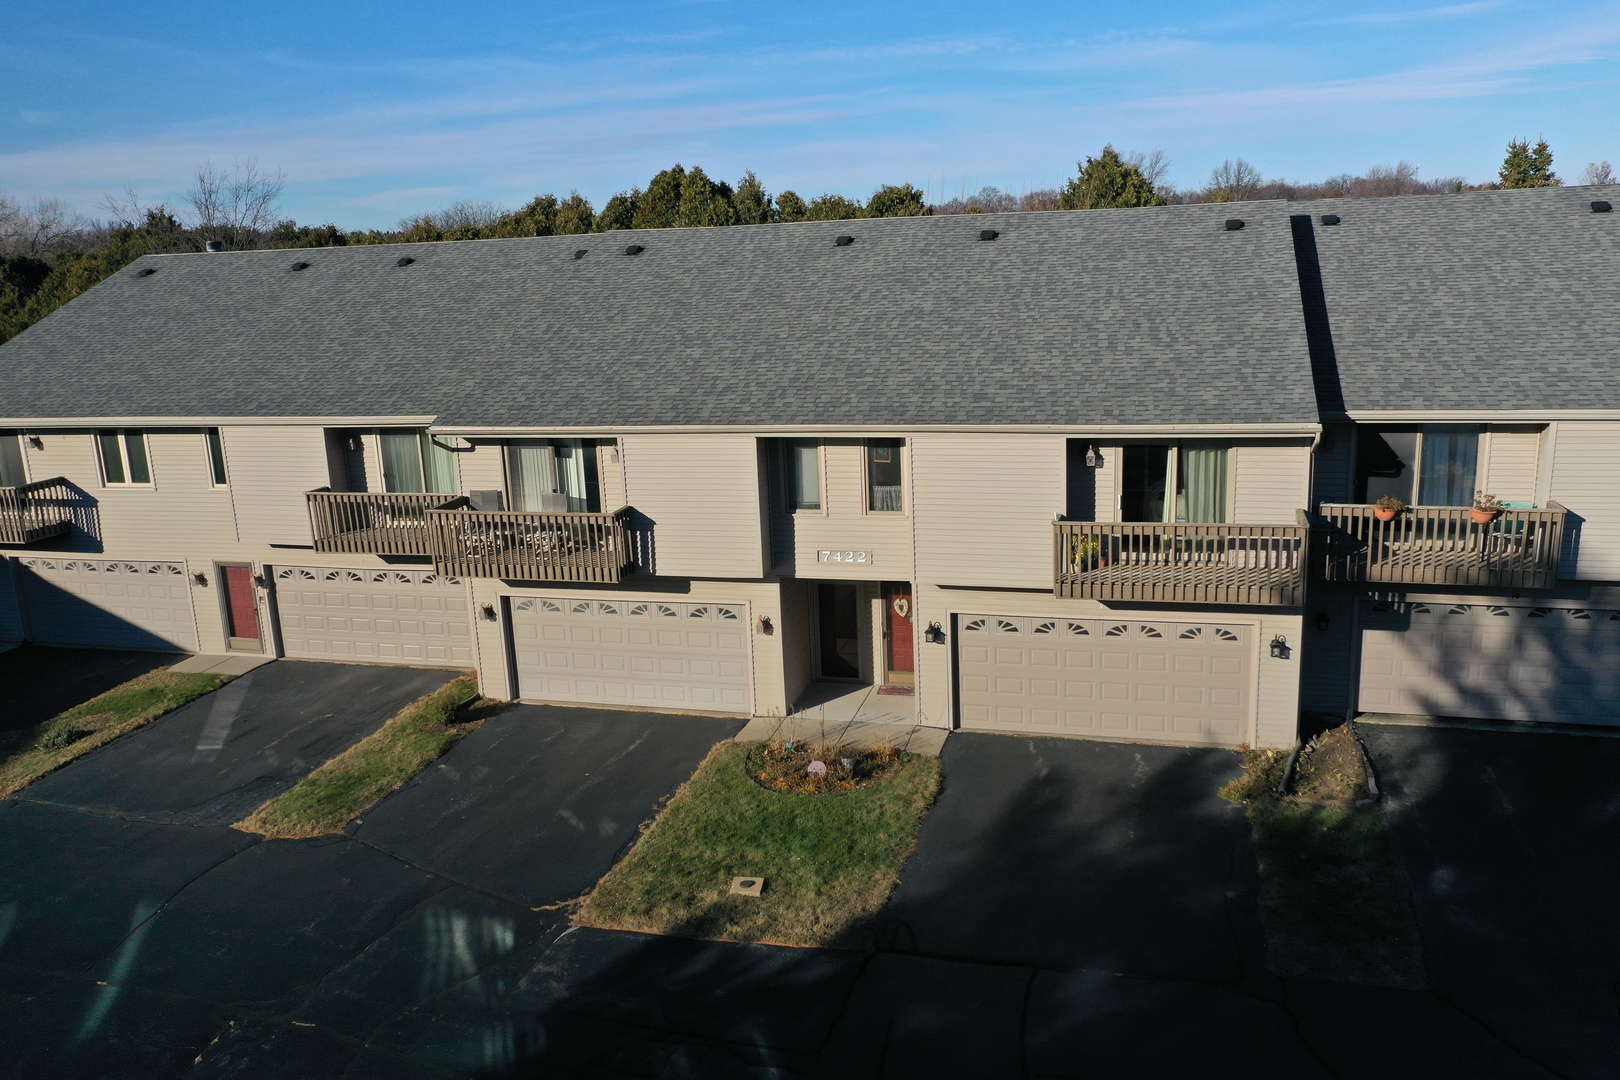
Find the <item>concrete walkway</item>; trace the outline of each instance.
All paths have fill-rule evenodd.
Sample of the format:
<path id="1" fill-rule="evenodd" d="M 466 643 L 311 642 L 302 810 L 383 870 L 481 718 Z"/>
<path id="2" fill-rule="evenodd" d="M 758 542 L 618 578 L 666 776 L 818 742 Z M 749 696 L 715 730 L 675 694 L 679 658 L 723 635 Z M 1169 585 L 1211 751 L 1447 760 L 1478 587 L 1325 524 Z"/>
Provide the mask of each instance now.
<path id="1" fill-rule="evenodd" d="M 944 728 L 917 724 L 914 698 L 907 695 L 882 693 L 876 686 L 835 683 L 815 683 L 802 694 L 790 717 L 754 717 L 735 738 L 741 742 L 767 741 L 772 739 L 830 741 L 858 747 L 887 745 L 915 753 L 938 757 L 950 732 Z"/>
<path id="2" fill-rule="evenodd" d="M 276 658 L 260 654 L 235 653 L 231 654 L 197 654 L 173 666 L 170 670 L 177 673 L 213 673 L 232 676 L 239 676 L 272 662 Z"/>

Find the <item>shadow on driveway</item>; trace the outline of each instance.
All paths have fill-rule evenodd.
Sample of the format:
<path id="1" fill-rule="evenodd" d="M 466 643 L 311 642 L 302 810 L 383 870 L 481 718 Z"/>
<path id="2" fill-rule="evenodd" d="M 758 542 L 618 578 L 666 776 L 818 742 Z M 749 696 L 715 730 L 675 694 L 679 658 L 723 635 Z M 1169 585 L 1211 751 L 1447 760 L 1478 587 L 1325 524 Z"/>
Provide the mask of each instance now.
<path id="1" fill-rule="evenodd" d="M 67 710 L 140 675 L 178 662 L 187 654 L 66 648 L 28 644 L 0 653 L 0 700 L 6 704 L 0 710 L 0 732 L 35 727 Z"/>

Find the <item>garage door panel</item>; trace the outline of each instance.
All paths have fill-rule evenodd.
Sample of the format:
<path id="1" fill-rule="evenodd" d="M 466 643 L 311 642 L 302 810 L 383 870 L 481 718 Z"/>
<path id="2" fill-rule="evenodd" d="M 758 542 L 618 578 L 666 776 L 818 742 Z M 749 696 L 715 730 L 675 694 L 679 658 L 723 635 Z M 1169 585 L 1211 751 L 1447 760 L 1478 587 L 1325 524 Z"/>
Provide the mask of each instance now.
<path id="1" fill-rule="evenodd" d="M 1620 726 L 1620 611 L 1584 609 L 1567 603 L 1537 606 L 1502 604 L 1439 604 L 1389 601 L 1364 604 L 1359 706 L 1364 711 L 1524 721 L 1540 720 Z"/>
<path id="2" fill-rule="evenodd" d="M 189 576 L 184 561 L 143 561 L 32 557 L 20 559 L 22 594 L 34 639 L 43 643 L 141 649 L 178 649 L 195 652 L 198 646 Z"/>
<path id="3" fill-rule="evenodd" d="M 517 651 L 519 696 L 552 700 L 735 712 L 749 712 L 751 669 L 748 661 L 745 610 L 742 604 L 579 601 L 538 597 L 513 600 L 510 632 L 516 642 L 530 636 L 554 636 L 566 641 L 566 646 L 536 656 Z M 585 679 L 585 672 L 608 673 L 609 678 Z"/>
<path id="4" fill-rule="evenodd" d="M 959 715 L 963 726 L 1007 730 L 1048 730 L 1196 744 L 1238 745 L 1250 727 L 1252 632 L 1249 627 L 1155 622 L 1151 623 L 960 615 L 957 652 Z M 1046 677 L 1048 672 L 1061 672 L 1061 678 Z"/>
<path id="5" fill-rule="evenodd" d="M 283 644 L 287 657 L 466 668 L 474 665 L 470 609 L 466 588 L 458 579 L 442 577 L 430 571 L 309 566 L 277 566 L 272 573 Z"/>

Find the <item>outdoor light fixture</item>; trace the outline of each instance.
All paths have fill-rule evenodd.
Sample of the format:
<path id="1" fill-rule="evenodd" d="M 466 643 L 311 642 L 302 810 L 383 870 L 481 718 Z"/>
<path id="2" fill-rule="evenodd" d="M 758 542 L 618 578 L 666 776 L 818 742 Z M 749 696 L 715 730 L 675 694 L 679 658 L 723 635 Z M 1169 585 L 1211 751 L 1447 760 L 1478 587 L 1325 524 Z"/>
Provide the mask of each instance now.
<path id="1" fill-rule="evenodd" d="M 252 579 L 254 585 L 258 588 L 263 589 L 267 587 L 266 580 L 262 573 L 255 573 Z"/>
<path id="2" fill-rule="evenodd" d="M 769 636 L 774 633 L 774 627 L 772 621 L 769 616 L 762 615 L 757 619 L 758 630 L 762 635 Z"/>
<path id="3" fill-rule="evenodd" d="M 196 585 L 206 587 L 209 582 L 205 573 L 199 571 L 192 574 L 192 579 Z"/>
<path id="4" fill-rule="evenodd" d="M 481 614 L 485 620 L 493 622 L 497 620 L 497 613 L 494 604 L 486 603 L 481 606 Z"/>
<path id="5" fill-rule="evenodd" d="M 1289 659 L 1291 651 L 1286 639 L 1283 635 L 1278 634 L 1270 641 L 1270 657 L 1284 660 Z"/>
<path id="6" fill-rule="evenodd" d="M 43 441 L 41 437 L 36 434 L 31 434 L 28 438 L 29 444 L 32 449 L 39 450 L 43 449 Z"/>
<path id="7" fill-rule="evenodd" d="M 1098 466 L 1100 459 L 1100 455 L 1097 449 L 1094 445 L 1088 445 L 1085 457 L 1085 463 L 1087 467 L 1094 468 Z"/>
<path id="8" fill-rule="evenodd" d="M 347 440 L 347 449 L 352 452 L 360 450 L 362 446 L 360 437 L 355 435 L 350 435 Z"/>
<path id="9" fill-rule="evenodd" d="M 1330 618 L 1325 609 L 1319 612 L 1315 621 L 1317 629 L 1324 632 L 1328 630 L 1330 626 Z"/>
<path id="10" fill-rule="evenodd" d="M 941 625 L 937 620 L 928 624 L 924 632 L 924 639 L 927 643 L 934 644 L 944 644 L 946 640 L 946 635 Z"/>

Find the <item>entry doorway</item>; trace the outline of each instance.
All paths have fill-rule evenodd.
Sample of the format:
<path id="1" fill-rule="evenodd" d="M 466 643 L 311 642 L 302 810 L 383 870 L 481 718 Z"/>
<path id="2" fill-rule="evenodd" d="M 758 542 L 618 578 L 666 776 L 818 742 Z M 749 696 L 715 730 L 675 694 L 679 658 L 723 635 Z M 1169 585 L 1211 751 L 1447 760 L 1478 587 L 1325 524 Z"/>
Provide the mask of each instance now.
<path id="1" fill-rule="evenodd" d="M 229 648 L 233 650 L 263 652 L 252 566 L 243 565 L 221 565 L 219 569 L 224 586 L 221 591 Z"/>
<path id="2" fill-rule="evenodd" d="M 915 648 L 912 586 L 908 583 L 884 583 L 883 588 L 884 686 L 913 686 L 915 681 Z"/>
<path id="3" fill-rule="evenodd" d="M 860 592 L 858 583 L 821 583 L 816 586 L 817 600 L 817 678 L 841 681 L 861 681 Z"/>

